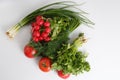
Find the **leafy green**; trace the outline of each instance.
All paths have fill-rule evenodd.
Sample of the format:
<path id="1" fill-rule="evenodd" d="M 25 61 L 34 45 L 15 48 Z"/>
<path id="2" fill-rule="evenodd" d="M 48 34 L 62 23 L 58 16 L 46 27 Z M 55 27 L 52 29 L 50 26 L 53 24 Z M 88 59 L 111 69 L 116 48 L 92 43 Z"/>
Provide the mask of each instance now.
<path id="1" fill-rule="evenodd" d="M 63 44 L 67 42 L 68 42 L 69 38 L 68 37 L 68 32 L 66 31 L 62 32 L 57 36 L 57 38 L 51 41 L 46 43 L 47 42 L 42 41 L 44 42 L 39 42 L 37 43 L 31 40 L 29 44 L 30 45 L 36 49 L 37 50 L 37 54 L 34 55 L 37 56 L 46 56 L 52 59 L 54 59 L 55 58 L 57 54 L 56 54 L 59 49 L 62 45 Z"/>
<path id="2" fill-rule="evenodd" d="M 84 42 L 85 42 L 84 35 L 82 32 L 77 39 L 76 38 L 72 44 L 68 43 L 64 44 L 63 45 L 59 50 L 57 53 L 57 56 L 54 60 L 52 65 L 52 69 L 55 70 L 61 70 L 65 73 L 63 74 L 71 74 L 76 75 L 80 73 L 83 73 L 83 71 L 88 71 L 90 70 L 90 66 L 88 62 L 86 61 L 86 57 L 87 57 L 85 53 L 82 52 L 77 50 L 77 49 L 80 45 L 81 47 Z"/>
<path id="3" fill-rule="evenodd" d="M 68 33 L 66 32 L 62 32 L 64 33 L 60 33 L 57 37 L 57 38 L 52 41 L 51 41 L 47 43 L 46 44 L 44 47 L 45 49 L 43 55 L 47 56 L 52 59 L 54 59 L 56 57 L 57 53 L 57 52 L 62 45 L 63 44 L 68 42 L 69 38 L 68 37 Z"/>
<path id="4" fill-rule="evenodd" d="M 60 32 L 61 33 L 65 31 L 66 34 L 66 30 L 68 34 L 67 28 L 70 26 L 68 26 L 69 24 L 69 19 L 65 18 L 57 17 L 52 18 L 54 19 L 50 19 L 51 27 L 51 31 L 52 29 L 50 36 L 51 36 L 51 40 L 53 40 L 57 38 Z M 64 35 L 64 34 L 63 33 L 63 35 Z"/>

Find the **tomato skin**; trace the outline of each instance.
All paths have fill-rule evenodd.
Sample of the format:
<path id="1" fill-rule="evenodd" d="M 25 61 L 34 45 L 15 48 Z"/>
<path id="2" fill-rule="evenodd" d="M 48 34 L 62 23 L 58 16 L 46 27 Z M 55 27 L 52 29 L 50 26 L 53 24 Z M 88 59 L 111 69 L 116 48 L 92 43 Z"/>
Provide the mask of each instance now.
<path id="1" fill-rule="evenodd" d="M 30 58 L 34 58 L 34 54 L 36 54 L 36 50 L 31 46 L 27 45 L 24 47 L 24 53 L 26 57 Z"/>
<path id="2" fill-rule="evenodd" d="M 62 79 L 66 79 L 71 76 L 69 75 L 71 74 L 64 74 L 62 70 L 58 71 L 57 72 L 59 77 L 64 78 Z"/>
<path id="3" fill-rule="evenodd" d="M 44 72 L 49 72 L 51 69 L 51 59 L 48 58 L 48 57 L 44 57 L 40 59 L 39 64 L 39 68 Z"/>

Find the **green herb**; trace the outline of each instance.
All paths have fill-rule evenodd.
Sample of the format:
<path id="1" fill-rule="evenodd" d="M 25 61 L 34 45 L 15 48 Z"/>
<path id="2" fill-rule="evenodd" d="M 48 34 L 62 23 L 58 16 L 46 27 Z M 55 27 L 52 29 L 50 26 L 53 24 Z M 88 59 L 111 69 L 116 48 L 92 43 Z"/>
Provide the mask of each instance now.
<path id="1" fill-rule="evenodd" d="M 70 44 L 68 43 L 63 45 L 57 53 L 57 58 L 55 58 L 52 65 L 52 69 L 57 70 L 61 70 L 65 73 L 63 74 L 71 74 L 76 75 L 80 73 L 83 73 L 83 71 L 88 71 L 90 70 L 90 66 L 88 62 L 86 60 L 86 56 L 87 58 L 86 54 L 80 51 L 79 52 L 77 48 L 80 46 L 83 46 L 81 45 L 85 42 L 84 35 L 85 34 L 81 33 L 78 38 L 74 40 L 72 44 Z"/>
<path id="2" fill-rule="evenodd" d="M 62 45 L 63 44 L 67 42 L 68 42 L 69 38 L 68 37 L 68 33 L 67 32 L 63 32 L 59 34 L 56 39 L 53 40 L 49 42 L 45 43 L 46 42 L 41 42 L 35 43 L 35 42 L 31 40 L 29 44 L 30 45 L 36 49 L 37 50 L 37 54 L 36 52 L 35 56 L 46 56 L 52 59 L 54 59 L 56 57 L 57 53 L 57 52 Z"/>
<path id="3" fill-rule="evenodd" d="M 50 35 L 51 39 L 52 40 L 56 39 L 58 37 L 59 33 L 62 33 L 64 36 L 63 32 L 67 33 L 66 32 L 68 33 L 68 30 L 67 30 L 69 27 L 70 22 L 69 24 L 69 22 L 70 20 L 66 18 L 60 17 L 55 17 L 52 19 L 50 19 L 51 26 L 51 30 L 52 30 Z"/>

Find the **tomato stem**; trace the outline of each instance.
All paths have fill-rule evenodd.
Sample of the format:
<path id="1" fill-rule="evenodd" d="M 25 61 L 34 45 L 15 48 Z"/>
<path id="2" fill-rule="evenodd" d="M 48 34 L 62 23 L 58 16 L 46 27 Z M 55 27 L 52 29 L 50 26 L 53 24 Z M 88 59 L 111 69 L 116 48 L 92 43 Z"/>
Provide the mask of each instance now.
<path id="1" fill-rule="evenodd" d="M 45 67 L 47 67 L 46 63 L 44 62 L 42 65 Z"/>

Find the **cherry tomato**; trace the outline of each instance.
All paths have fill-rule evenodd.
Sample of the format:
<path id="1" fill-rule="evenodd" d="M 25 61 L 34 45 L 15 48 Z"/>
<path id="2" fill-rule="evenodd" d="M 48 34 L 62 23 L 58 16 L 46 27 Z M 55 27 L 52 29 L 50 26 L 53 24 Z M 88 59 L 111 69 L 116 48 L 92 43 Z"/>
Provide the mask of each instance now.
<path id="1" fill-rule="evenodd" d="M 46 21 L 44 24 L 45 27 L 50 27 L 50 22 Z"/>
<path id="2" fill-rule="evenodd" d="M 33 58 L 36 53 L 36 51 L 32 46 L 26 45 L 24 48 L 24 52 L 25 56 L 27 56 L 29 58 Z"/>
<path id="3" fill-rule="evenodd" d="M 71 75 L 69 74 L 64 74 L 62 70 L 58 71 L 57 72 L 59 76 L 60 77 L 64 79 L 66 79 Z"/>
<path id="4" fill-rule="evenodd" d="M 40 59 L 39 64 L 39 68 L 44 72 L 49 72 L 51 68 L 51 60 L 49 58 L 45 57 L 44 57 Z"/>

